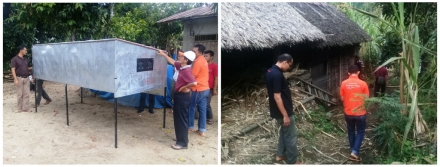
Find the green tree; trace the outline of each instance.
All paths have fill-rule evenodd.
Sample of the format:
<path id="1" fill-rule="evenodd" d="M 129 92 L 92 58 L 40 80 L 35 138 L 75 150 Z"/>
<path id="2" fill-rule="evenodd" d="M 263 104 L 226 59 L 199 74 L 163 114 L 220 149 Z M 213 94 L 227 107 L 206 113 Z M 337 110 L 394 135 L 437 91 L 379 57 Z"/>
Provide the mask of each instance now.
<path id="1" fill-rule="evenodd" d="M 3 21 L 4 29 L 4 62 L 8 62 L 16 53 L 16 47 L 21 44 L 25 44 L 29 49 L 29 55 L 32 56 L 31 45 L 37 43 L 62 42 L 80 40 L 96 39 L 106 35 L 107 31 L 103 29 L 109 22 L 111 4 L 85 3 L 13 3 L 3 5 L 4 10 L 7 11 Z M 7 69 L 10 66 L 3 66 Z"/>
<path id="2" fill-rule="evenodd" d="M 141 4 L 125 3 L 115 4 L 114 16 L 112 19 L 112 26 L 111 31 L 113 37 L 124 39 L 147 45 L 169 50 L 174 50 L 177 42 L 182 40 L 183 24 L 180 22 L 171 22 L 162 24 L 158 24 L 157 21 L 172 15 L 207 4 L 201 3 L 145 3 Z"/>

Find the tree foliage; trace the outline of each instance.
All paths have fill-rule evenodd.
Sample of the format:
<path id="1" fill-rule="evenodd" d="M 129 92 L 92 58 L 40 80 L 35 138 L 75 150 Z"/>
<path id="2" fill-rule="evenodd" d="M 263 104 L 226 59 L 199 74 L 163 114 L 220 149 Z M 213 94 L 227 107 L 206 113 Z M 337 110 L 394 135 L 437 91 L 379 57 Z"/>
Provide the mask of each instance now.
<path id="1" fill-rule="evenodd" d="M 177 21 L 166 23 L 156 23 L 161 19 L 165 18 L 171 15 L 208 4 L 202 3 L 4 3 L 3 8 L 4 16 L 3 20 L 4 30 L 4 49 L 3 56 L 4 62 L 8 62 L 17 52 L 16 48 L 21 44 L 28 46 L 28 54 L 32 56 L 31 45 L 39 43 L 48 43 L 74 41 L 80 41 L 94 39 L 119 38 L 164 49 L 174 50 L 182 39 L 183 24 Z M 9 68 L 9 65 L 4 65 L 4 70 Z"/>

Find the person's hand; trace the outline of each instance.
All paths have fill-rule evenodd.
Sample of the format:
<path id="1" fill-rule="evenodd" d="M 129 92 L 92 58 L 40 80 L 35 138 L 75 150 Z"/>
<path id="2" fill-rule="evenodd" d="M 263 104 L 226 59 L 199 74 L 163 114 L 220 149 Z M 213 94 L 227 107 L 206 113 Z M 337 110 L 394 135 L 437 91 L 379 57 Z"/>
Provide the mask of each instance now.
<path id="1" fill-rule="evenodd" d="M 164 50 L 157 49 L 158 54 L 163 55 L 161 56 L 166 56 L 166 54 L 162 51 Z"/>
<path id="2" fill-rule="evenodd" d="M 290 124 L 290 118 L 288 116 L 284 116 L 286 117 L 283 117 L 283 122 L 285 127 L 289 126 Z"/>
<path id="3" fill-rule="evenodd" d="M 16 79 L 14 79 L 14 83 L 17 87 L 18 85 L 18 80 Z"/>
<path id="4" fill-rule="evenodd" d="M 186 90 L 186 88 L 182 87 L 180 88 L 179 88 L 178 92 L 183 92 L 181 91 Z"/>
<path id="5" fill-rule="evenodd" d="M 213 93 L 213 95 L 217 95 L 217 92 L 214 88 Z"/>
<path id="6" fill-rule="evenodd" d="M 32 78 L 31 83 L 35 84 L 34 78 L 33 80 Z"/>

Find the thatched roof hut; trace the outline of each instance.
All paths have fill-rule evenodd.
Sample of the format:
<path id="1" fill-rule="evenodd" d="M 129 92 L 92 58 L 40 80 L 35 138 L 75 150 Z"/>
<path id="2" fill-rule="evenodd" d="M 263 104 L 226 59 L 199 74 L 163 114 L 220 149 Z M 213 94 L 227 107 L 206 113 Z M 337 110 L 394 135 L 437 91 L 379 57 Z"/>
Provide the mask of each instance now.
<path id="1" fill-rule="evenodd" d="M 221 19 L 222 49 L 238 49 L 249 48 L 256 49 L 271 48 L 275 46 L 285 44 L 290 45 L 302 42 L 312 42 L 323 41 L 325 37 L 323 33 L 300 15 L 300 14 L 286 3 L 266 3 L 247 2 L 243 3 L 221 3 Z"/>
<path id="2" fill-rule="evenodd" d="M 254 49 L 272 48 L 281 45 L 292 45 L 300 43 L 312 43 L 312 46 L 320 48 L 330 46 L 344 46 L 368 41 L 372 39 L 356 24 L 339 11 L 333 5 L 326 3 L 296 3 L 298 2 L 287 3 L 283 2 L 279 3 L 262 3 L 249 2 L 245 3 L 222 3 L 221 7 L 222 35 L 222 49 L 231 50 L 236 49 L 240 50 L 245 48 Z"/>
<path id="3" fill-rule="evenodd" d="M 352 45 L 358 43 L 370 41 L 371 37 L 362 30 L 358 25 L 352 21 L 341 12 L 334 6 L 330 4 L 326 3 L 296 3 L 292 2 L 288 4 L 292 7 L 314 26 L 319 28 L 325 35 L 326 41 L 325 43 L 320 43 L 319 47 L 334 46 L 339 46 Z"/>

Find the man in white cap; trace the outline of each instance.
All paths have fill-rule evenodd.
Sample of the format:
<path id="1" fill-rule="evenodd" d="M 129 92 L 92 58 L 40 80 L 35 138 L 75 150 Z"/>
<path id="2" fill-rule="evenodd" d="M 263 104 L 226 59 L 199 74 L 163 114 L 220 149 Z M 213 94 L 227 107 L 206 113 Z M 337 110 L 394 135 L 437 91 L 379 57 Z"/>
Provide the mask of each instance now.
<path id="1" fill-rule="evenodd" d="M 173 111 L 174 123 L 176 138 L 175 137 L 176 144 L 172 145 L 171 147 L 176 150 L 184 149 L 188 149 L 188 111 L 191 99 L 190 94 L 190 88 L 196 86 L 197 84 L 196 80 L 193 74 L 192 75 L 191 65 L 194 60 L 196 56 L 193 51 L 188 51 L 184 53 L 184 56 L 179 56 L 176 62 L 170 57 L 166 55 L 162 50 L 158 50 L 158 54 L 165 57 L 169 63 L 174 65 L 179 72 L 176 83 L 174 91 L 174 102 Z"/>

